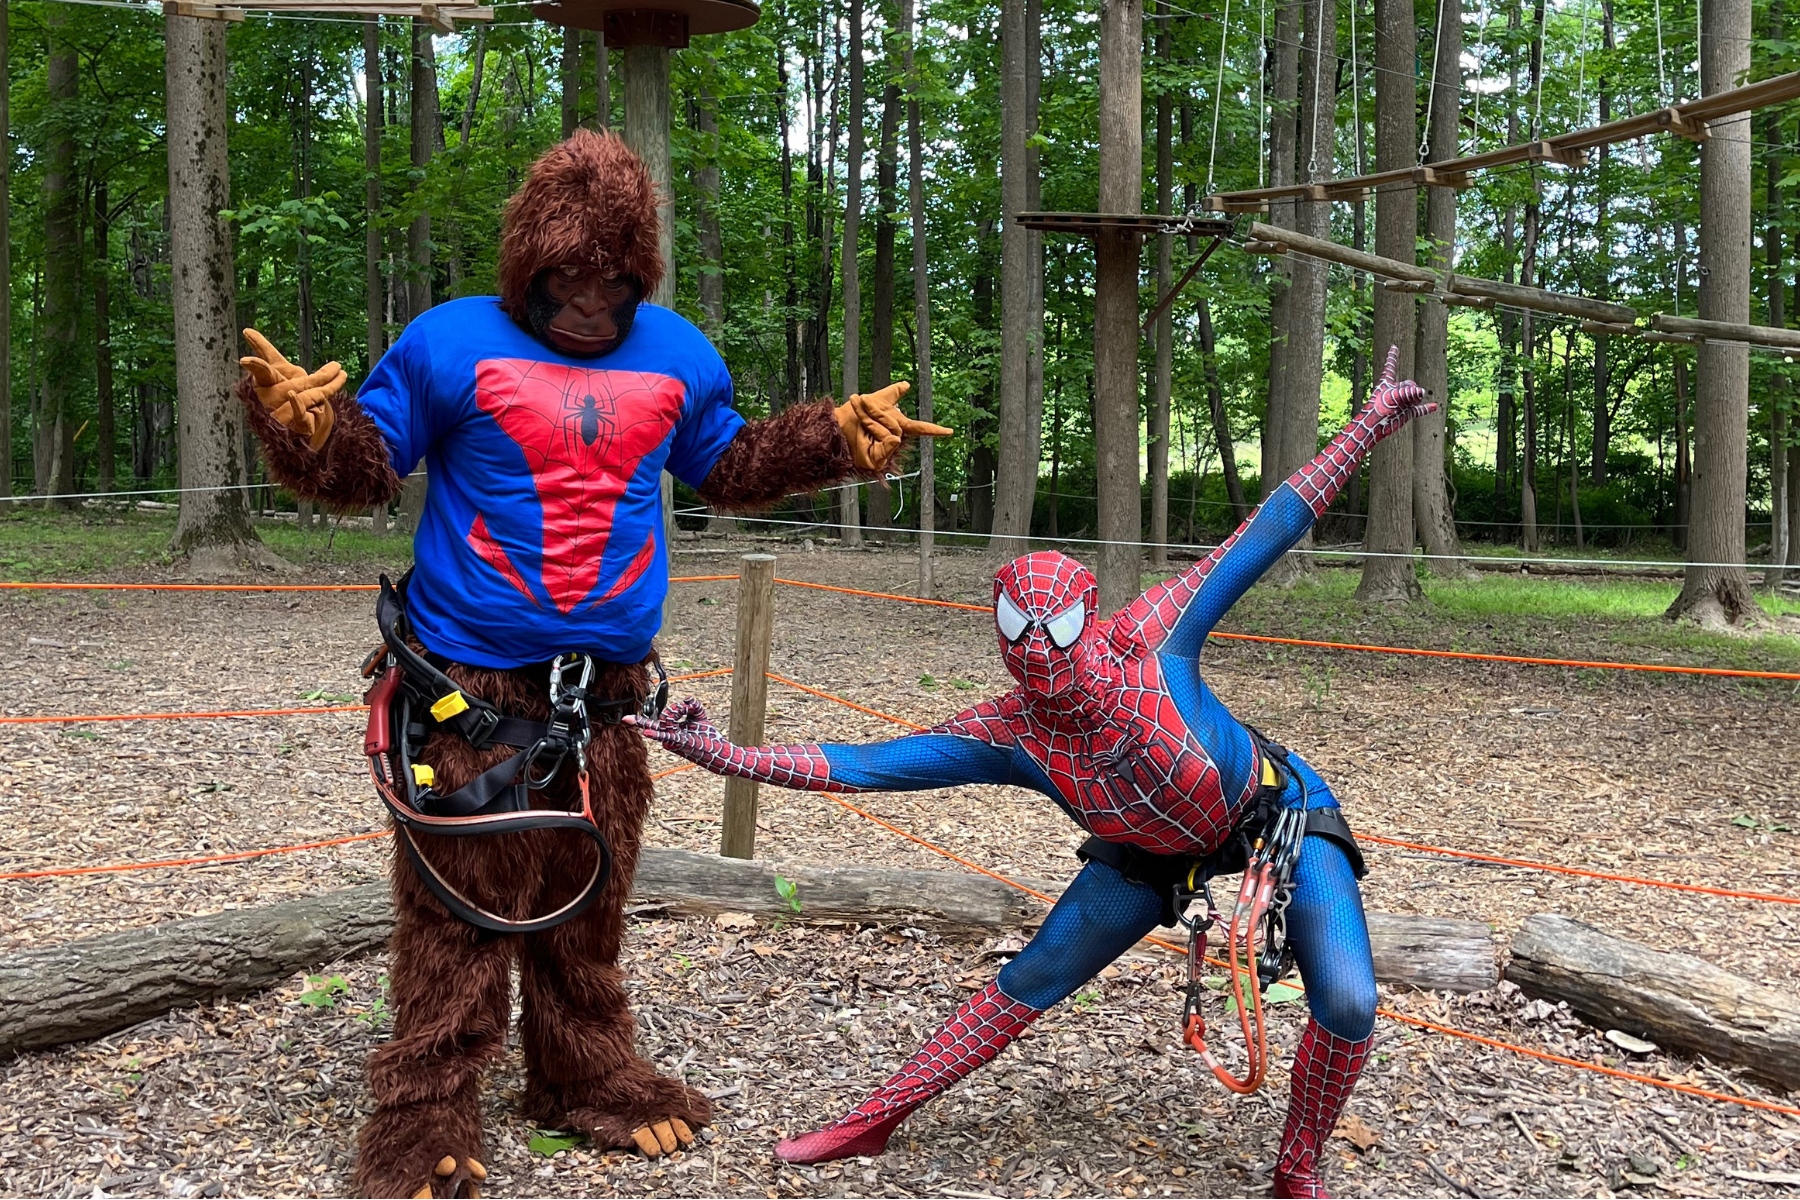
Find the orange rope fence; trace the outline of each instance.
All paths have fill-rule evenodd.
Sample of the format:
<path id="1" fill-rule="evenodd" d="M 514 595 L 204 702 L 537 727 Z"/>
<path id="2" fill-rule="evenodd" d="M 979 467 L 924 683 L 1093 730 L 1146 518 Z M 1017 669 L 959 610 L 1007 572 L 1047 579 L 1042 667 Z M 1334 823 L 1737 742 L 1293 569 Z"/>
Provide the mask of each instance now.
<path id="1" fill-rule="evenodd" d="M 20 716 L 0 717 L 0 724 L 43 724 L 182 719 L 214 719 L 292 715 L 309 715 L 367 711 L 367 705 L 345 705 L 341 706 L 252 710 L 65 715 Z"/>
<path id="2" fill-rule="evenodd" d="M 173 583 L 73 582 L 0 581 L 0 590 L 68 590 L 214 592 L 361 592 L 378 590 L 378 584 L 297 585 L 289 584 L 195 584 Z M 686 577 L 671 577 L 670 583 L 686 583 L 736 580 L 738 575 L 709 575 Z"/>
<path id="3" fill-rule="evenodd" d="M 111 873 L 239 861 L 292 852 L 330 847 L 390 837 L 392 830 L 383 830 L 333 839 L 233 853 L 157 861 L 31 871 L 0 874 L 0 880 L 20 880 Z"/>

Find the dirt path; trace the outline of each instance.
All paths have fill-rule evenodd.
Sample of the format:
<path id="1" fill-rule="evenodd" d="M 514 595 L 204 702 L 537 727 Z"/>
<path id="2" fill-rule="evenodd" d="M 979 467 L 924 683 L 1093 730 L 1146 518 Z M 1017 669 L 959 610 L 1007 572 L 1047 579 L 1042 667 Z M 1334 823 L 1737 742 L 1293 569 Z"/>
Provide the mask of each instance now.
<path id="1" fill-rule="evenodd" d="M 574 1148 L 551 1160 L 530 1151 L 512 1103 L 523 1083 L 511 1059 L 489 1088 L 493 1194 L 1252 1194 L 1265 1191 L 1287 1092 L 1283 1080 L 1248 1100 L 1225 1095 L 1175 1041 L 1174 970 L 1159 958 L 1136 959 L 1046 1019 L 995 1067 L 916 1116 L 883 1159 L 812 1172 L 777 1167 L 768 1152 L 777 1134 L 817 1124 L 852 1104 L 1018 945 L 805 924 L 735 930 L 643 916 L 629 944 L 645 1052 L 722 1098 L 708 1145 L 662 1167 Z M 1226 643 L 1208 649 L 1207 679 L 1227 705 L 1318 767 L 1360 833 L 1689 882 L 1800 894 L 1800 827 L 1798 707 L 1789 691 L 1759 685 L 1354 656 Z M 344 982 L 328 1006 L 299 1000 L 309 985 L 163 1020 L 96 1045 L 25 1056 L 7 1065 L 0 1105 L 0 1189 L 25 1194 L 331 1194 L 345 1188 L 354 1132 L 366 1103 L 361 1058 L 384 1034 L 377 959 L 326 971 Z M 1727 1172 L 1793 1174 L 1800 1122 L 1494 1052 L 1382 1021 L 1380 1048 L 1352 1106 L 1380 1140 L 1366 1151 L 1336 1140 L 1331 1180 L 1345 1194 L 1597 1194 L 1627 1189 L 1685 1195 L 1783 1191 Z M 383 821 L 357 756 L 357 714 L 71 726 L 0 726 L 0 872 L 205 855 L 378 831 Z M 373 634 L 368 595 L 32 594 L 0 597 L 9 662 L 5 714 L 271 708 L 346 702 Z M 1370 907 L 1486 920 L 1500 942 L 1530 912 L 1562 912 L 1784 986 L 1800 985 L 1800 910 L 1484 865 L 1371 845 Z M 876 709 L 927 725 L 1006 686 L 986 616 L 781 588 L 774 670 Z M 385 840 L 218 866 L 0 883 L 0 943 L 38 944 L 380 878 L 389 850 Z M 1072 874 L 1077 830 L 1042 798 L 1012 788 L 865 797 L 881 817 L 993 869 L 1046 877 Z M 765 790 L 759 852 L 770 857 L 962 869 L 813 795 Z M 1449 1001 L 1418 995 L 1383 997 L 1401 1010 L 1582 1059 L 1618 1054 L 1586 1027 L 1496 994 Z M 680 585 L 663 648 L 672 671 L 729 665 L 733 584 Z M 716 849 L 720 784 L 692 771 L 663 779 L 647 841 Z M 777 687 L 771 698 L 771 739 L 864 741 L 905 730 L 810 695 Z M 911 591 L 911 556 L 786 551 L 780 575 L 880 590 Z M 1715 1067 L 1655 1055 L 1631 1066 L 1721 1090 L 1769 1093 Z M 987 572 L 972 556 L 944 562 L 948 594 L 985 601 Z M 685 555 L 680 573 L 729 573 L 729 555 Z M 715 678 L 690 685 L 721 716 L 729 684 Z M 1291 1049 L 1301 1014 L 1283 1009 L 1273 1041 Z"/>

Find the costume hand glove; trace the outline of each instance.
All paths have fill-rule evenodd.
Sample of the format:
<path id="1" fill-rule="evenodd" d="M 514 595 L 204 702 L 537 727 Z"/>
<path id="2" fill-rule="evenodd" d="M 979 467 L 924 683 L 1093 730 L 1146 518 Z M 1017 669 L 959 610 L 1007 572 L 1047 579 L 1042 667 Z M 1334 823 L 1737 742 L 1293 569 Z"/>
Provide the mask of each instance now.
<path id="1" fill-rule="evenodd" d="M 700 701 L 691 697 L 667 707 L 654 724 L 635 722 L 642 734 L 682 757 L 703 766 L 707 766 L 728 756 L 733 746 L 711 722 Z"/>
<path id="2" fill-rule="evenodd" d="M 837 421 L 849 445 L 855 465 L 864 470 L 884 473 L 907 436 L 945 437 L 954 433 L 953 429 L 907 418 L 899 406 L 899 400 L 912 386 L 903 380 L 874 393 L 853 395 L 835 410 Z"/>
<path id="3" fill-rule="evenodd" d="M 1426 400 L 1426 393 L 1415 381 L 1396 381 L 1398 346 L 1391 347 L 1382 374 L 1367 403 L 1357 419 L 1371 429 L 1377 442 L 1398 431 L 1413 419 L 1437 411 L 1437 404 Z"/>
<path id="4" fill-rule="evenodd" d="M 244 329 L 243 336 L 255 354 L 240 358 L 240 364 L 251 377 L 259 401 L 286 428 L 305 439 L 314 452 L 323 447 L 333 426 L 334 413 L 329 400 L 343 388 L 347 378 L 340 364 L 334 361 L 311 373 L 288 361 L 255 329 Z"/>

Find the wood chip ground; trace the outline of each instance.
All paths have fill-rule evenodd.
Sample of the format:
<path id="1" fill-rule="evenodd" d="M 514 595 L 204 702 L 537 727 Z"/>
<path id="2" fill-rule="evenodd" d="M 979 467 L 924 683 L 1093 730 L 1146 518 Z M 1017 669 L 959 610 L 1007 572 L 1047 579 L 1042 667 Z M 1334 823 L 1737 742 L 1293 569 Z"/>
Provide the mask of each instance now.
<path id="1" fill-rule="evenodd" d="M 695 1151 L 655 1164 L 578 1145 L 546 1158 L 515 1111 L 522 1081 L 516 1056 L 496 1068 L 487 1091 L 491 1195 L 1265 1195 L 1288 1092 L 1280 1055 L 1270 1087 L 1247 1099 L 1225 1094 L 1176 1038 L 1177 970 L 1162 954 L 1136 954 L 1046 1018 L 990 1068 L 912 1118 L 885 1157 L 798 1170 L 772 1160 L 776 1138 L 824 1123 L 855 1103 L 1020 945 L 1017 936 L 961 940 L 900 928 L 668 920 L 637 913 L 626 950 L 645 1054 L 718 1098 L 718 1119 Z M 1455 663 L 1215 642 L 1207 652 L 1206 679 L 1233 711 L 1299 752 L 1330 781 L 1359 833 L 1686 882 L 1800 895 L 1800 709 L 1790 685 Z M 336 965 L 266 995 L 171 1015 L 101 1042 L 23 1056 L 0 1067 L 0 1192 L 28 1195 L 335 1195 L 347 1189 L 355 1132 L 369 1105 L 361 1064 L 388 1029 L 380 958 Z M 1791 1195 L 1800 1192 L 1800 1120 L 1612 1079 L 1381 1020 L 1378 1047 L 1329 1154 L 1328 1181 L 1342 1195 Z M 359 759 L 361 716 L 350 715 L 0 727 L 0 872 L 202 856 L 381 830 L 384 821 Z M 357 702 L 354 668 L 374 641 L 369 594 L 31 593 L 0 598 L 9 652 L 5 715 L 288 707 Z M 1524 915 L 1552 910 L 1785 987 L 1800 986 L 1800 909 L 1475 863 L 1369 844 L 1369 907 L 1488 921 L 1498 953 Z M 924 725 L 1006 686 L 986 615 L 779 588 L 774 671 Z M 383 840 L 228 864 L 0 883 L 0 951 L 380 879 L 392 848 Z M 1078 831 L 1043 798 L 1012 788 L 860 797 L 876 815 L 996 871 L 1048 877 L 1072 875 Z M 1630 1056 L 1572 1016 L 1503 989 L 1469 998 L 1384 994 L 1390 1008 L 1503 1040 L 1724 1092 L 1799 1104 L 1731 1071 L 1666 1055 Z M 767 858 L 963 869 L 814 795 L 764 789 L 759 853 Z M 673 671 L 730 665 L 734 584 L 678 585 L 662 652 Z M 720 781 L 689 771 L 661 780 L 648 842 L 716 850 Z M 880 720 L 777 685 L 770 698 L 770 739 L 857 741 L 904 732 Z M 909 553 L 803 553 L 783 547 L 779 575 L 877 590 L 910 591 L 915 561 Z M 945 595 L 985 603 L 989 573 L 978 558 L 950 556 L 941 565 Z M 1271 1042 L 1291 1051 L 1304 1012 L 1278 1006 Z M 681 684 L 724 718 L 729 680 Z M 695 574 L 730 571 L 729 556 L 678 559 Z"/>

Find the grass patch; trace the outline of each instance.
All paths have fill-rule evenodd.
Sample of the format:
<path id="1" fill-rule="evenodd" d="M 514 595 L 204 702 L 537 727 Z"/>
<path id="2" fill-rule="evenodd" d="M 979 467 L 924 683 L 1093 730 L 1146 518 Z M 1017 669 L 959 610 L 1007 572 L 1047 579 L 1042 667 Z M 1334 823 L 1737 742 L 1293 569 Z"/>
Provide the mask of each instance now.
<path id="1" fill-rule="evenodd" d="M 47 511 L 15 505 L 0 517 L 0 578 L 23 581 L 51 581 L 166 567 L 173 562 L 169 549 L 177 518 L 172 510 L 85 508 L 74 511 Z M 293 521 L 265 520 L 256 522 L 257 531 L 267 545 L 283 558 L 298 565 L 356 567 L 403 562 L 411 557 L 410 539 L 397 535 L 379 539 L 362 526 L 328 526 L 324 529 L 302 530 Z"/>

